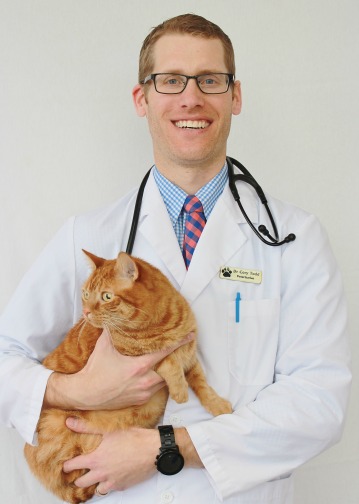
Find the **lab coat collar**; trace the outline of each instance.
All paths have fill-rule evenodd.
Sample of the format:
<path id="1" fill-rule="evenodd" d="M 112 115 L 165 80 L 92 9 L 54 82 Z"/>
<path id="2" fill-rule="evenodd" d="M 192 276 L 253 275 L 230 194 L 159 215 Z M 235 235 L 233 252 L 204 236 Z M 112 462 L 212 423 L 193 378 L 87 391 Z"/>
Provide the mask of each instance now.
<path id="1" fill-rule="evenodd" d="M 186 269 L 180 248 L 166 207 L 153 176 L 151 172 L 145 188 L 138 227 L 138 233 L 143 235 L 167 270 L 169 274 L 168 275 L 176 288 L 180 289 L 186 275 Z"/>
<path id="2" fill-rule="evenodd" d="M 202 291 L 215 276 L 219 274 L 220 267 L 228 263 L 231 257 L 243 246 L 247 239 L 241 227 L 246 222 L 227 185 L 218 200 L 204 229 L 187 272 L 181 251 L 166 208 L 152 174 L 148 180 L 144 194 L 138 230 L 146 239 L 159 257 L 173 283 L 186 298 L 189 302 L 193 302 Z M 257 198 L 253 196 L 252 188 L 242 182 L 238 185 L 243 206 L 254 224 L 258 222 Z"/>

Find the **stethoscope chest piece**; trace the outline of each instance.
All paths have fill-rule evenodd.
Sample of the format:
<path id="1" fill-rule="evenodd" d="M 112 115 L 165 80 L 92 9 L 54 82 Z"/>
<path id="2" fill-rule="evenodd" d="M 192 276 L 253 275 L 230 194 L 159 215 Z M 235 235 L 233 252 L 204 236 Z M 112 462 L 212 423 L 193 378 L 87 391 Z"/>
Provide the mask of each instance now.
<path id="1" fill-rule="evenodd" d="M 228 174 L 229 180 L 229 185 L 231 192 L 241 211 L 248 224 L 259 239 L 268 246 L 280 246 L 293 241 L 296 239 L 295 234 L 291 233 L 286 236 L 283 240 L 279 240 L 278 230 L 271 212 L 266 198 L 264 192 L 261 187 L 251 174 L 240 162 L 231 157 L 227 157 Z M 256 228 L 249 218 L 241 202 L 239 194 L 235 182 L 239 180 L 244 181 L 253 187 L 266 210 L 273 229 L 274 237 L 269 232 L 265 225 L 261 224 L 256 230 Z M 241 170 L 242 173 L 234 174 L 234 165 Z M 267 240 L 264 236 L 265 236 L 269 239 Z"/>

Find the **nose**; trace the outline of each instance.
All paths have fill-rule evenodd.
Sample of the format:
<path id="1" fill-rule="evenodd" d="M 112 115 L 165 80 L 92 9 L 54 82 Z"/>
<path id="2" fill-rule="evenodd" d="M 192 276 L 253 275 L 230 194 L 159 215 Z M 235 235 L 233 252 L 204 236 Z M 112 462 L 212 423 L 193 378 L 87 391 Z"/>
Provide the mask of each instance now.
<path id="1" fill-rule="evenodd" d="M 183 92 L 179 95 L 181 98 L 181 106 L 191 108 L 198 106 L 202 106 L 204 102 L 204 94 L 199 88 L 196 79 L 192 79 L 194 78 L 188 80 L 186 87 Z"/>
<path id="2" fill-rule="evenodd" d="M 82 311 L 83 311 L 83 315 L 86 317 L 88 317 L 90 315 L 91 311 L 89 308 L 84 307 Z"/>

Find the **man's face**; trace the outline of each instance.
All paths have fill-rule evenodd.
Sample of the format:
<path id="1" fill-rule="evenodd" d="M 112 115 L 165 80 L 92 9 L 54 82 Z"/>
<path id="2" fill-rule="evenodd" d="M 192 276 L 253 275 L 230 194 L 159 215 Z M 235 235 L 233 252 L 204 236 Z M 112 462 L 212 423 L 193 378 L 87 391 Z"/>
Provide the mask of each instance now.
<path id="1" fill-rule="evenodd" d="M 230 128 L 232 114 L 239 114 L 241 107 L 240 83 L 236 82 L 234 87 L 230 86 L 228 92 L 223 94 L 205 94 L 199 89 L 195 80 L 190 79 L 185 90 L 181 94 L 169 95 L 156 93 L 152 80 L 147 86 L 146 95 L 142 86 L 136 85 L 132 94 L 138 114 L 147 118 L 153 143 L 155 162 L 159 169 L 165 170 L 176 166 L 189 167 L 193 166 L 200 167 L 223 165 L 226 153 L 226 144 Z M 188 75 L 196 75 L 214 72 L 228 72 L 224 60 L 224 49 L 219 39 L 207 39 L 188 35 L 168 34 L 160 38 L 153 47 L 154 67 L 151 73 L 178 73 Z M 188 121 L 196 121 L 191 128 L 186 127 Z"/>

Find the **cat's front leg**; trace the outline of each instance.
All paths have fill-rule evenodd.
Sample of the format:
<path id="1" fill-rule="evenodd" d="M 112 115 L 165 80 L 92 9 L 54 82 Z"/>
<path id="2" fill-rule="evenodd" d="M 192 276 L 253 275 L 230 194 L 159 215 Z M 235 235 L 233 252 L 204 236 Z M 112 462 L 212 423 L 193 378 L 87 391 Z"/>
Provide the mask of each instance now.
<path id="1" fill-rule="evenodd" d="M 190 386 L 199 399 L 201 403 L 212 415 L 217 416 L 223 414 L 232 413 L 232 407 L 229 401 L 219 396 L 215 390 L 208 384 L 203 370 L 198 360 L 197 360 L 193 367 L 186 373 L 186 378 Z"/>
<path id="2" fill-rule="evenodd" d="M 164 380 L 167 384 L 169 391 L 170 397 L 178 403 L 183 403 L 188 401 L 188 384 L 184 374 L 184 371 L 177 358 L 175 353 L 168 355 L 164 360 L 163 359 L 156 369 L 156 371 Z"/>

